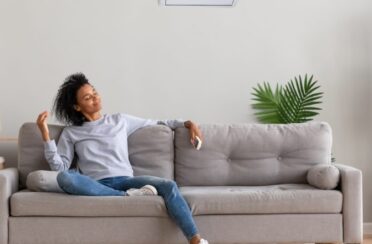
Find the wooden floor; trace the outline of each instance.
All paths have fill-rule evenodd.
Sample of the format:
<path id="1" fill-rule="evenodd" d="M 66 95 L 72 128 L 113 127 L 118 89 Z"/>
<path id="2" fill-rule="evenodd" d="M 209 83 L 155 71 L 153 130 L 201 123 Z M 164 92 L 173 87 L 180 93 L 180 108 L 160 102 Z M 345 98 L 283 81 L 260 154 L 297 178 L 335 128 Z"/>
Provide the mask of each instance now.
<path id="1" fill-rule="evenodd" d="M 363 240 L 363 244 L 372 244 L 372 235 L 368 235 L 370 236 L 364 236 Z M 309 243 L 308 243 L 306 244 L 311 244 Z"/>
<path id="2" fill-rule="evenodd" d="M 372 244 L 372 235 L 370 236 L 365 236 L 363 242 L 363 244 Z"/>

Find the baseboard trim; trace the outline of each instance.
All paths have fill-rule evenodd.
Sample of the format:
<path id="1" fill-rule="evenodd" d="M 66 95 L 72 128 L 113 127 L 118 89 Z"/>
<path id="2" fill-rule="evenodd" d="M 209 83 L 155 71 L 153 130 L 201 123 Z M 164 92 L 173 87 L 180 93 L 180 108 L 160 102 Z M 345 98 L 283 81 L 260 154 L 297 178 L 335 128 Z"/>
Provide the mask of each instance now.
<path id="1" fill-rule="evenodd" d="M 372 237 L 372 223 L 364 223 L 363 225 L 363 229 L 364 237 Z"/>

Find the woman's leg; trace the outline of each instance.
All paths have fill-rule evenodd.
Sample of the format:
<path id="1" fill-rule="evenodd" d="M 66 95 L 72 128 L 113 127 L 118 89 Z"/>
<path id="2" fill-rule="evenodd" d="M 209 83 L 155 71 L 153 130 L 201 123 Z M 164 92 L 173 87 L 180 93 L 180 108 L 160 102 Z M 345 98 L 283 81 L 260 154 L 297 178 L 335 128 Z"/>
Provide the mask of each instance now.
<path id="1" fill-rule="evenodd" d="M 151 185 L 155 187 L 164 200 L 169 214 L 175 221 L 181 229 L 186 237 L 189 241 L 198 234 L 197 228 L 192 216 L 190 209 L 188 205 L 180 193 L 178 188 L 175 182 L 170 180 L 152 176 L 137 176 L 135 177 L 127 177 L 123 180 L 112 186 L 115 189 L 127 190 L 131 188 L 140 188 L 146 185 Z"/>
<path id="2" fill-rule="evenodd" d="M 57 181 L 60 187 L 67 193 L 75 195 L 98 196 L 123 196 L 127 195 L 125 191 L 119 190 L 114 189 L 104 185 L 89 177 L 78 173 L 74 171 L 64 171 L 57 174 Z"/>

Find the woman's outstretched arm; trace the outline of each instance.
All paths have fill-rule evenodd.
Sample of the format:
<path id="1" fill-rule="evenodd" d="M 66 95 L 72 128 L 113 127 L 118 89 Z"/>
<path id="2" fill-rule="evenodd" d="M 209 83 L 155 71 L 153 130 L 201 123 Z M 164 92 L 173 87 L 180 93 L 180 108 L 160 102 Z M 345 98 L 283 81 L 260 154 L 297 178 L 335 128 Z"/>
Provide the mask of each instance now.
<path id="1" fill-rule="evenodd" d="M 53 171 L 61 171 L 68 170 L 71 165 L 73 159 L 74 153 L 74 147 L 72 142 L 68 138 L 65 130 L 63 130 L 60 137 L 58 143 L 58 147 L 55 142 L 55 141 L 50 139 L 49 131 L 47 123 L 48 114 L 47 110 L 38 115 L 37 124 L 41 133 L 44 143 L 44 154 L 47 161 Z"/>
<path id="2" fill-rule="evenodd" d="M 194 122 L 190 120 L 185 121 L 181 120 L 160 120 L 156 123 L 165 125 L 173 129 L 175 129 L 181 127 L 185 127 L 188 129 L 189 129 L 190 136 L 190 140 L 193 145 L 195 144 L 196 136 L 203 140 L 202 134 L 197 124 Z"/>

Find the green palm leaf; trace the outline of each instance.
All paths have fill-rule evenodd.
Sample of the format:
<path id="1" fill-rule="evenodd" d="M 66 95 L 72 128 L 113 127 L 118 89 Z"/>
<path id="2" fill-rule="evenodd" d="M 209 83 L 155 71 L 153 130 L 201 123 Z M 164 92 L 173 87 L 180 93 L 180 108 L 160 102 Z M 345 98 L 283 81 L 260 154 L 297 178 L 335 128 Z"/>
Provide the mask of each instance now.
<path id="1" fill-rule="evenodd" d="M 277 121 L 280 117 L 278 113 L 278 107 L 280 103 L 281 93 L 283 88 L 277 84 L 275 91 L 273 92 L 269 83 L 264 82 L 262 87 L 259 83 L 257 88 L 253 88 L 254 92 L 251 94 L 255 97 L 252 99 L 257 102 L 252 105 L 254 109 L 260 110 L 255 113 L 259 121 L 263 122 L 270 121 L 267 123 L 281 123 L 281 121 Z"/>
<path id="2" fill-rule="evenodd" d="M 251 94 L 255 97 L 251 98 L 256 102 L 251 106 L 258 111 L 254 113 L 259 121 L 265 123 L 300 123 L 310 121 L 314 116 L 318 115 L 318 111 L 322 109 L 316 106 L 316 105 L 321 103 L 320 99 L 322 98 L 323 92 L 318 92 L 319 86 L 317 86 L 317 81 L 313 81 L 313 76 L 309 77 L 306 74 L 303 80 L 301 76 L 293 78 L 295 80 L 290 80 L 284 87 L 277 85 L 275 91 L 273 91 L 268 83 L 264 82 L 262 87 L 259 83 L 257 88 L 253 88 L 254 92 Z"/>

